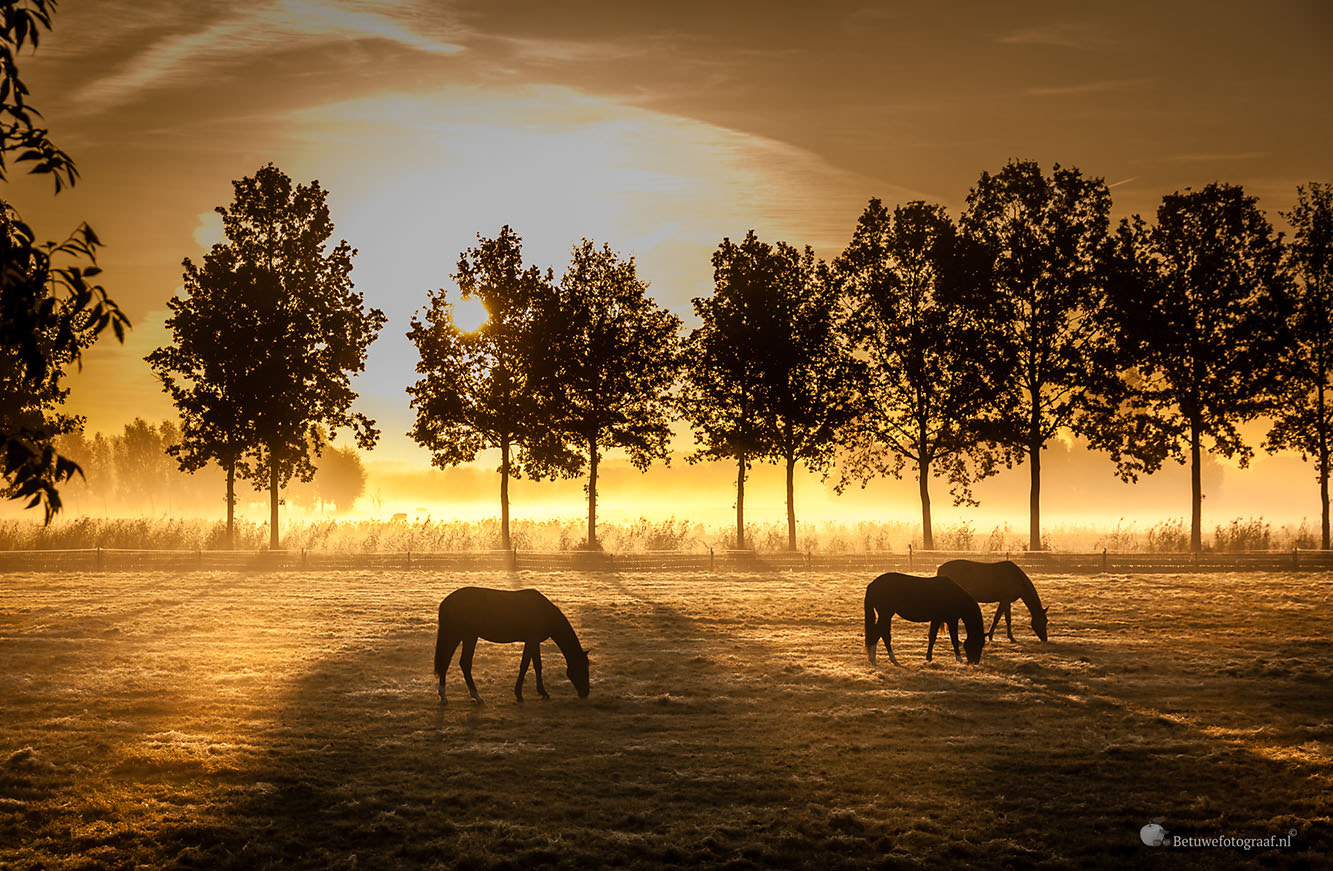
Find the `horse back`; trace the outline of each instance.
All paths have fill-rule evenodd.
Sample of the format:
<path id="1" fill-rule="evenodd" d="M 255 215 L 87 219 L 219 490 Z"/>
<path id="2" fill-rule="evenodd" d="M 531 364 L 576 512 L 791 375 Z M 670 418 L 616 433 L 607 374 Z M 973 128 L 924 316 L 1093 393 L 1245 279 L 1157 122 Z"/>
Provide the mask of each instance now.
<path id="1" fill-rule="evenodd" d="M 544 595 L 535 589 L 501 590 L 478 587 L 463 587 L 451 593 L 441 602 L 439 610 L 440 625 L 443 630 L 460 637 L 476 636 L 497 643 L 540 641 L 549 637 L 558 620 L 559 611 Z"/>
<path id="2" fill-rule="evenodd" d="M 943 619 L 968 618 L 974 611 L 979 622 L 980 612 L 974 597 L 947 576 L 923 577 L 891 572 L 878 577 L 867 586 L 867 602 L 878 610 L 895 613 L 912 622 L 926 622 Z"/>
<path id="3" fill-rule="evenodd" d="M 959 559 L 946 562 L 938 567 L 937 575 L 949 578 L 966 591 L 978 602 L 1010 602 L 1021 597 L 1030 584 L 1019 567 L 1011 561 L 987 562 Z"/>

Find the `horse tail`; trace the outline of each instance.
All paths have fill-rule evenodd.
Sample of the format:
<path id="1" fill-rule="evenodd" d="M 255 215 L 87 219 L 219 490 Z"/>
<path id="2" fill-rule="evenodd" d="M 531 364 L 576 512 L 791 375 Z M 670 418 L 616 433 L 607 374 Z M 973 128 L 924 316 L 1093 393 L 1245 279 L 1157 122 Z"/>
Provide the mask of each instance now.
<path id="1" fill-rule="evenodd" d="M 434 654 L 434 672 L 436 676 L 442 676 L 447 668 L 448 664 L 444 659 L 446 655 L 444 641 L 444 625 L 443 602 L 441 608 Z"/>
<path id="2" fill-rule="evenodd" d="M 865 631 L 865 646 L 872 655 L 878 642 L 875 626 L 876 622 L 876 615 L 872 597 L 873 582 L 867 586 L 864 603 Z"/>

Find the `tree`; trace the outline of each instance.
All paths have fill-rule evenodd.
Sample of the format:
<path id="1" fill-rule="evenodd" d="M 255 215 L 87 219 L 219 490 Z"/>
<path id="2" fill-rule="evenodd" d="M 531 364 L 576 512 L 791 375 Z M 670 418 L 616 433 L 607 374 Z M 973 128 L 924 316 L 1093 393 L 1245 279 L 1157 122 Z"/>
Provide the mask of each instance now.
<path id="1" fill-rule="evenodd" d="M 654 459 L 668 457 L 673 405 L 672 389 L 680 366 L 680 318 L 658 307 L 647 295 L 647 283 L 638 278 L 633 258 L 622 259 L 605 244 L 600 250 L 586 238 L 572 249 L 571 264 L 549 300 L 551 311 L 540 314 L 538 328 L 547 334 L 548 387 L 540 392 L 553 398 L 551 425 L 558 428 L 580 471 L 586 462 L 588 470 L 588 548 L 597 550 L 596 515 L 599 462 L 605 449 L 625 449 L 633 466 L 644 472 Z"/>
<path id="2" fill-rule="evenodd" d="M 839 287 L 823 263 L 817 262 L 809 245 L 801 251 L 782 241 L 771 247 L 755 239 L 752 230 L 741 247 L 753 250 L 758 260 L 771 263 L 770 277 L 756 327 L 764 386 L 760 413 L 765 440 L 763 456 L 785 465 L 788 550 L 797 549 L 794 474 L 796 464 L 802 462 L 811 470 L 824 471 L 828 469 L 841 429 L 852 419 L 855 365 L 838 329 Z"/>
<path id="3" fill-rule="evenodd" d="M 108 326 L 121 341 L 129 321 L 93 279 L 100 273 L 95 257 L 100 241 L 89 225 L 82 224 L 62 242 L 41 243 L 10 204 L 0 199 L 0 441 L 0 470 L 5 478 L 4 497 L 26 500 L 29 508 L 42 504 L 47 524 L 61 508 L 58 486 L 81 472 L 77 464 L 57 451 L 55 438 L 78 427 L 78 418 L 56 412 L 68 392 L 60 386 L 67 365 L 80 363 L 82 354 Z M 36 50 L 42 29 L 50 30 L 55 0 L 10 0 L 0 11 L 0 182 L 7 181 L 10 163 L 25 165 L 30 173 L 51 175 L 56 194 L 79 178 L 73 160 L 51 142 L 47 129 L 36 124 L 41 114 L 25 101 L 29 92 L 19 73 L 17 57 L 27 45 Z"/>
<path id="4" fill-rule="evenodd" d="M 125 424 L 123 434 L 113 442 L 113 460 L 116 478 L 120 484 L 121 496 L 137 506 L 148 505 L 151 513 L 156 513 L 156 500 L 159 495 L 169 491 L 172 468 L 167 449 L 180 434 L 169 421 L 164 421 L 161 429 L 136 416 L 131 423 Z"/>
<path id="5" fill-rule="evenodd" d="M 1124 478 L 1155 471 L 1167 457 L 1191 465 L 1191 550 L 1201 551 L 1201 458 L 1205 437 L 1213 442 L 1207 450 L 1246 464 L 1253 451 L 1245 444 L 1236 425 L 1270 411 L 1280 379 L 1279 361 L 1288 342 L 1284 337 L 1285 279 L 1282 270 L 1282 246 L 1253 198 L 1238 187 L 1214 182 L 1201 190 L 1165 195 L 1157 211 L 1157 223 L 1150 227 L 1139 217 L 1121 223 L 1117 238 L 1116 280 L 1111 283 L 1114 315 L 1127 358 L 1129 393 L 1120 416 L 1127 421 L 1113 454 Z"/>
<path id="6" fill-rule="evenodd" d="M 257 264 L 247 262 L 240 246 L 216 243 L 198 267 L 187 257 L 183 262 L 183 296 L 173 296 L 167 304 L 171 314 L 165 322 L 174 342 L 151 353 L 146 358 L 179 412 L 181 423 L 181 440 L 167 447 L 182 471 L 193 473 L 215 461 L 226 475 L 227 547 L 233 547 L 237 473 L 247 452 L 256 445 L 254 397 L 269 388 L 258 379 L 257 364 L 260 358 L 251 342 L 271 306 L 266 297 L 270 290 Z"/>
<path id="7" fill-rule="evenodd" d="M 553 274 L 522 265 L 522 239 L 506 224 L 493 240 L 478 236 L 478 246 L 462 252 L 454 278 L 463 298 L 480 300 L 489 316 L 475 331 L 465 332 L 453 322 L 452 305 L 444 288 L 430 293 L 423 321 L 414 316 L 407 336 L 416 346 L 420 357 L 415 370 L 422 377 L 407 389 L 417 420 L 408 435 L 431 452 L 433 465 L 443 468 L 475 460 L 481 449 L 500 449 L 501 547 L 511 549 L 508 484 L 511 476 L 525 475 L 537 479 L 571 473 L 577 469 L 577 458 L 564 446 L 551 419 L 551 401 L 543 392 L 550 380 L 543 380 L 543 371 L 551 371 L 543 344 L 539 313 L 552 310 Z"/>
<path id="8" fill-rule="evenodd" d="M 777 284 L 777 266 L 770 247 L 760 242 L 751 231 L 739 246 L 725 237 L 713 255 L 715 290 L 711 297 L 693 299 L 693 308 L 702 325 L 692 331 L 685 344 L 681 409 L 693 428 L 698 449 L 686 458 L 690 463 L 706 459 L 733 459 L 737 462 L 736 548 L 745 549 L 744 510 L 744 484 L 752 461 L 766 456 L 773 441 L 772 420 L 763 413 L 769 408 L 771 379 L 765 370 L 763 322 L 771 286 Z"/>
<path id="9" fill-rule="evenodd" d="M 987 333 L 1010 376 L 990 415 L 990 438 L 1009 451 L 1010 458 L 1028 462 L 1030 475 L 1030 549 L 1042 548 L 1040 512 L 1041 454 L 1045 444 L 1063 429 L 1083 432 L 1091 401 L 1116 391 L 1114 343 L 1102 324 L 1105 305 L 1105 260 L 1109 236 L 1110 193 L 1102 178 L 1084 178 L 1078 169 L 1056 166 L 1048 178 L 1034 161 L 1012 161 L 995 175 L 984 172 L 970 194 L 959 226 L 985 253 L 993 302 Z"/>
<path id="10" fill-rule="evenodd" d="M 359 446 L 369 450 L 379 436 L 372 420 L 350 409 L 356 398 L 349 377 L 363 370 L 368 347 L 387 318 L 377 309 L 365 309 L 362 295 L 354 291 L 350 275 L 355 252 L 345 240 L 326 251 L 333 229 L 324 191 L 317 181 L 297 186 L 272 163 L 234 183 L 233 205 L 218 208 L 227 242 L 215 245 L 198 271 L 186 260 L 187 299 L 172 300 L 174 349 L 161 349 L 149 358 L 182 412 L 184 441 L 177 454 L 183 469 L 198 468 L 210 459 L 251 481 L 257 491 L 268 487 L 270 500 L 270 548 L 277 549 L 280 490 L 294 476 L 310 480 L 322 440 L 313 437 L 322 430 L 351 429 Z M 229 518 L 234 496 L 229 492 Z"/>
<path id="11" fill-rule="evenodd" d="M 987 443 L 978 422 L 995 401 L 1002 373 L 988 338 L 980 259 L 967 238 L 961 237 L 943 207 L 918 201 L 896 207 L 891 214 L 877 199 L 872 199 L 858 222 L 849 246 L 836 263 L 848 300 L 847 331 L 865 365 L 860 372 L 858 417 L 850 435 L 843 484 L 851 477 L 864 481 L 887 473 L 899 478 L 908 462 L 916 470 L 921 503 L 923 547 L 934 549 L 929 480 L 941 472 L 949 480 L 956 504 L 973 503 L 969 484 L 997 469 L 998 455 Z"/>
<path id="12" fill-rule="evenodd" d="M 1333 375 L 1333 186 L 1312 182 L 1308 188 L 1298 186 L 1296 206 L 1284 216 L 1293 229 L 1293 240 L 1285 247 L 1290 276 L 1296 279 L 1291 290 L 1291 312 L 1288 320 L 1291 342 L 1277 402 L 1265 446 L 1270 451 L 1289 449 L 1316 460 L 1321 503 L 1321 548 L 1330 550 L 1330 502 L 1329 498 L 1330 452 L 1333 448 L 1333 410 L 1329 406 L 1330 379 Z"/>
<path id="13" fill-rule="evenodd" d="M 316 492 L 321 502 L 332 502 L 339 513 L 349 511 L 357 499 L 365 493 L 367 474 L 359 453 L 350 446 L 332 446 L 321 455 L 314 481 Z"/>

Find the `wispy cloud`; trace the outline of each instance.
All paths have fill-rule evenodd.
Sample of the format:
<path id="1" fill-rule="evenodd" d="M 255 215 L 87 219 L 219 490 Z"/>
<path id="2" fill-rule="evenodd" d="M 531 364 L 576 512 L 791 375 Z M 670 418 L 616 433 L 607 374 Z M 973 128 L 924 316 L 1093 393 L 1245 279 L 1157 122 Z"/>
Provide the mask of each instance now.
<path id="1" fill-rule="evenodd" d="M 1112 92 L 1140 87 L 1154 82 L 1152 78 L 1134 78 L 1130 79 L 1111 79 L 1067 85 L 1029 87 L 1023 91 L 1027 96 L 1044 97 L 1077 96 Z"/>
<path id="2" fill-rule="evenodd" d="M 104 109 L 125 102 L 144 90 L 168 87 L 200 77 L 215 68 L 268 51 L 345 40 L 385 40 L 422 52 L 441 54 L 463 51 L 461 44 L 425 35 L 420 26 L 425 16 L 420 3 L 407 0 L 384 3 L 355 2 L 351 0 L 273 0 L 255 5 L 226 5 L 227 14 L 204 23 L 198 29 L 162 36 L 131 56 L 106 75 L 84 86 L 75 99 Z"/>
<path id="3" fill-rule="evenodd" d="M 1269 152 L 1260 151 L 1225 153 L 1216 152 L 1204 153 L 1194 153 L 1171 156 L 1164 159 L 1174 162 L 1220 162 L 1254 160 L 1269 157 Z"/>
<path id="4" fill-rule="evenodd" d="M 1053 23 L 1015 29 L 996 37 L 995 42 L 1006 45 L 1035 45 L 1077 49 L 1083 49 L 1108 46 L 1114 42 L 1106 33 L 1097 29 L 1092 24 L 1081 22 L 1067 22 L 1065 23 Z"/>

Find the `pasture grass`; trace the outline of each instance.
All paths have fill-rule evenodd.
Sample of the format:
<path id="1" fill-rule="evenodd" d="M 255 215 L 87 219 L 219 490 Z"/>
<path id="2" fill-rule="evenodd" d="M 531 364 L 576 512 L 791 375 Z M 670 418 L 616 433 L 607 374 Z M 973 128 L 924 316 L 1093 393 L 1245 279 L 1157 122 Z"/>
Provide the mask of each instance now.
<path id="1" fill-rule="evenodd" d="M 1333 845 L 1333 722 L 1330 587 L 1326 574 L 1257 574 L 1034 577 L 1051 613 L 1051 643 L 1037 642 L 1018 603 L 1014 642 L 996 640 L 976 668 L 955 664 L 948 643 L 932 665 L 924 662 L 925 626 L 895 621 L 895 649 L 904 666 L 867 666 L 861 637 L 865 573 L 723 574 L 346 572 L 325 574 L 0 575 L 0 866 L 7 869 L 192 868 L 649 868 L 690 864 L 714 868 L 1325 867 Z M 448 590 L 467 584 L 538 587 L 561 606 L 593 653 L 592 697 L 578 701 L 554 645 L 543 645 L 550 702 L 538 701 L 530 676 L 524 705 L 512 698 L 520 647 L 480 643 L 474 673 L 485 705 L 469 702 L 456 666 L 449 672 L 450 705 L 438 704 L 431 667 L 436 605 Z M 1261 837 L 1298 830 L 1293 848 L 1282 850 L 1149 848 L 1139 842 L 1139 828 L 1158 816 L 1174 834 Z"/>

